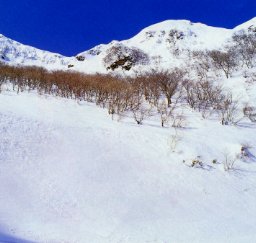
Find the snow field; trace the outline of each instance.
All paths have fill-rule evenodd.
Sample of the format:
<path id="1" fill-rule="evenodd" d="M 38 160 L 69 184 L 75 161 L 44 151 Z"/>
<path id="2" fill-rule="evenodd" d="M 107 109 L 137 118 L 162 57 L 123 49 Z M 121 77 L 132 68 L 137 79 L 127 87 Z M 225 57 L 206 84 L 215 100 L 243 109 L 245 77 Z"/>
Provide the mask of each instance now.
<path id="1" fill-rule="evenodd" d="M 88 103 L 80 103 L 70 100 L 25 93 L 17 94 L 7 91 L 0 94 L 0 182 L 1 186 L 0 205 L 0 239 L 7 235 L 14 238 L 19 238 L 34 242 L 254 242 L 256 238 L 255 224 L 256 206 L 256 191 L 255 186 L 256 174 L 255 125 L 244 120 L 239 126 L 223 126 L 214 120 L 204 120 L 195 112 L 185 110 L 187 124 L 184 129 L 178 129 L 179 141 L 174 149 L 170 149 L 170 140 L 175 133 L 175 128 L 161 128 L 159 120 L 146 120 L 142 126 L 136 125 L 132 119 L 126 118 L 119 122 L 112 120 L 105 110 Z M 235 162 L 233 171 L 225 171 L 223 165 L 223 153 L 228 151 L 232 156 L 240 152 L 241 144 L 250 143 L 250 157 L 244 160 L 239 159 Z M 191 163 L 198 155 L 204 166 L 191 167 Z M 217 160 L 216 164 L 211 163 L 213 159 Z"/>

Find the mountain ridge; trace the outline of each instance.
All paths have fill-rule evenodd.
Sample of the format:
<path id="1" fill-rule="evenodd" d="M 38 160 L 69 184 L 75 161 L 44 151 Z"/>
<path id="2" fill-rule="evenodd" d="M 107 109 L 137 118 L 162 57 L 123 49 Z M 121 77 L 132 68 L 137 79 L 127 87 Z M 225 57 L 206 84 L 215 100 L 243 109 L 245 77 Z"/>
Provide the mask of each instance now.
<path id="1" fill-rule="evenodd" d="M 1 61 L 13 65 L 33 65 L 43 67 L 50 70 L 70 70 L 79 71 L 87 73 L 95 73 L 97 72 L 104 73 L 108 72 L 106 65 L 104 65 L 104 59 L 111 48 L 122 45 L 121 49 L 138 48 L 147 54 L 150 59 L 151 67 L 156 65 L 153 59 L 157 59 L 159 56 L 164 67 L 171 64 L 171 60 L 175 57 L 170 53 L 170 49 L 191 50 L 219 49 L 231 38 L 234 33 L 256 26 L 256 17 L 231 29 L 209 26 L 202 23 L 194 23 L 188 20 L 166 20 L 149 26 L 143 29 L 137 34 L 129 39 L 120 41 L 114 40 L 107 44 L 101 44 L 74 56 L 68 57 L 58 53 L 54 53 L 27 45 L 25 45 L 0 34 L 0 55 Z M 170 37 L 171 33 L 175 35 Z M 174 36 L 177 39 L 173 41 Z"/>

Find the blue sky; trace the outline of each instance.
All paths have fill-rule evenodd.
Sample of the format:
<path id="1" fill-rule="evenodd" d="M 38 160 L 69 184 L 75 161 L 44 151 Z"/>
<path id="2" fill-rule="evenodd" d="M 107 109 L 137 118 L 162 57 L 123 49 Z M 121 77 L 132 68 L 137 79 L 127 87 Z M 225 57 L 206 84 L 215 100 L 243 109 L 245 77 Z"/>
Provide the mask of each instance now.
<path id="1" fill-rule="evenodd" d="M 8 37 L 29 45 L 70 56 L 93 47 L 98 44 L 107 43 L 114 39 L 119 40 L 130 38 L 137 33 L 143 28 L 155 23 L 168 19 L 186 19 L 196 22 L 202 22 L 209 25 L 231 28 L 248 20 L 256 16 L 256 0 L 184 0 L 129 0 L 91 0 L 93 1 L 81 0 L 0 0 L 0 32 Z"/>

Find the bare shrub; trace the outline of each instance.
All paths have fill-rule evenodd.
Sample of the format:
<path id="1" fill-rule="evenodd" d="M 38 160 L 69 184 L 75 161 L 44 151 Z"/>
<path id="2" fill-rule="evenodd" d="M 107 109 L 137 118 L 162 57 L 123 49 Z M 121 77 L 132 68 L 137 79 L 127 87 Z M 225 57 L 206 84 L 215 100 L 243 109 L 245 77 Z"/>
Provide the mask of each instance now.
<path id="1" fill-rule="evenodd" d="M 184 128 L 186 125 L 186 119 L 184 115 L 182 114 L 175 114 L 173 115 L 172 116 L 172 127 L 177 128 Z"/>
<path id="2" fill-rule="evenodd" d="M 132 108 L 132 112 L 134 120 L 135 120 L 138 125 L 142 125 L 142 122 L 145 118 L 150 116 L 151 114 L 151 109 L 147 107 L 145 107 L 145 106 L 141 104 L 137 106 Z"/>
<path id="3" fill-rule="evenodd" d="M 169 139 L 169 145 L 172 151 L 172 152 L 176 152 L 175 151 L 177 147 L 177 146 L 182 139 L 182 136 L 178 129 L 175 128 L 174 130 L 174 134 L 171 135 Z"/>
<path id="4" fill-rule="evenodd" d="M 135 86 L 142 92 L 144 96 L 146 101 L 151 105 L 153 105 L 157 107 L 158 105 L 159 100 L 162 93 L 161 88 L 160 84 L 159 86 L 159 81 L 157 75 L 155 75 L 154 71 L 150 71 L 152 72 L 148 72 L 141 74 L 137 74 L 137 76 L 136 78 L 132 80 L 132 86 L 135 87 Z"/>
<path id="5" fill-rule="evenodd" d="M 224 170 L 227 171 L 232 170 L 234 167 L 235 162 L 239 159 L 239 155 L 238 154 L 234 155 L 232 155 L 232 154 L 228 152 L 224 152 L 223 155 L 223 162 Z"/>
<path id="6" fill-rule="evenodd" d="M 163 127 L 168 124 L 172 110 L 170 110 L 166 102 L 164 101 L 163 101 L 159 103 L 157 107 L 157 110 L 160 115 L 161 125 Z"/>
<path id="7" fill-rule="evenodd" d="M 194 70 L 196 74 L 199 79 L 200 80 L 207 79 L 208 75 L 209 70 L 210 72 L 211 64 L 209 57 L 206 52 L 202 51 L 193 51 L 192 54 L 193 62 L 192 66 L 193 72 Z"/>
<path id="8" fill-rule="evenodd" d="M 222 70 L 227 78 L 231 77 L 231 75 L 234 70 L 237 66 L 237 59 L 235 53 L 235 52 L 230 49 L 227 49 L 225 52 L 219 51 L 218 50 L 208 51 L 208 56 L 209 56 L 213 66 L 215 68 L 218 70 Z"/>
<path id="9" fill-rule="evenodd" d="M 191 81 L 187 81 L 183 82 L 183 87 L 185 90 L 185 98 L 190 107 L 202 113 L 203 118 L 205 118 L 213 113 L 218 111 L 218 109 L 220 109 L 222 103 L 225 99 L 225 95 L 223 93 L 223 89 L 221 86 L 217 85 L 213 85 L 211 82 L 202 80 L 201 81 L 195 82 Z"/>
<path id="10" fill-rule="evenodd" d="M 233 99 L 233 95 L 230 93 L 228 93 L 228 94 L 222 102 L 220 103 L 218 108 L 221 116 L 221 121 L 222 125 L 227 125 L 231 124 L 234 125 L 238 123 L 242 118 L 239 118 L 239 101 Z"/>
<path id="11" fill-rule="evenodd" d="M 183 82 L 185 73 L 181 70 L 177 68 L 176 69 L 169 71 L 162 71 L 155 73 L 155 76 L 159 83 L 162 91 L 164 94 L 167 100 L 167 104 L 169 108 L 170 107 L 172 103 L 172 98 L 175 94 L 180 83 L 181 84 Z"/>
<path id="12" fill-rule="evenodd" d="M 242 31 L 235 33 L 232 38 L 235 44 L 234 47 L 236 49 L 237 53 L 241 59 L 242 60 L 242 64 L 246 66 L 248 68 L 252 68 L 256 65 L 255 64 L 254 60 L 256 56 L 256 33 L 252 31 L 249 31 L 247 34 L 245 31 Z"/>
<path id="13" fill-rule="evenodd" d="M 194 91 L 194 85 L 195 85 L 193 81 L 185 80 L 182 84 L 184 89 L 186 93 L 185 98 L 187 102 L 192 109 L 196 109 L 197 107 L 197 100 L 196 93 Z"/>

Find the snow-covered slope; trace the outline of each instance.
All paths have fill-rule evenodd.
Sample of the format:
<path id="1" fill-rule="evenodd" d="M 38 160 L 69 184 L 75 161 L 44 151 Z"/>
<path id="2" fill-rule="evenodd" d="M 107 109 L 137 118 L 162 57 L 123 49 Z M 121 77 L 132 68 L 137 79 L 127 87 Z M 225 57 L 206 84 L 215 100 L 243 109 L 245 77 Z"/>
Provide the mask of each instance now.
<path id="1" fill-rule="evenodd" d="M 255 30 L 256 26 L 256 17 L 255 17 L 250 20 L 242 24 L 237 26 L 237 27 L 234 28 L 234 31 L 246 30 L 252 28 L 254 28 Z"/>
<path id="2" fill-rule="evenodd" d="M 65 57 L 59 54 L 41 50 L 35 48 L 30 46 L 24 45 L 20 43 L 10 39 L 0 34 L 0 61 L 8 63 L 15 65 L 32 65 L 41 66 L 50 69 L 66 69 L 70 60 L 70 58 Z"/>
<path id="3" fill-rule="evenodd" d="M 180 40 L 184 46 L 190 48 L 195 46 L 199 49 L 208 48 L 215 48 L 219 45 L 226 41 L 230 36 L 230 30 L 228 29 L 214 27 L 208 26 L 204 24 L 198 23 L 193 23 L 189 21 L 185 20 L 169 20 L 150 26 L 144 29 L 137 35 L 131 39 L 126 42 L 132 45 L 136 45 L 136 43 L 139 43 L 143 49 L 143 43 L 148 41 L 149 42 L 164 43 L 168 38 L 168 36 L 171 30 L 176 30 L 183 33 Z"/>
<path id="4" fill-rule="evenodd" d="M 121 122 L 112 121 L 105 110 L 86 103 L 80 103 L 65 99 L 41 96 L 31 93 L 22 93 L 18 95 L 12 92 L 6 91 L 0 95 L 0 182 L 1 186 L 0 203 L 0 241 L 17 242 L 12 239 L 25 239 L 32 242 L 95 242 L 100 243 L 135 242 L 188 242 L 192 243 L 209 242 L 256 242 L 256 187 L 256 150 L 255 125 L 245 122 L 238 126 L 223 126 L 214 120 L 201 119 L 199 114 L 186 110 L 187 126 L 176 133 L 174 128 L 161 128 L 159 121 L 152 119 L 145 121 L 143 126 L 138 126 L 128 117 Z M 233 171 L 224 171 L 223 162 L 226 155 L 230 158 L 240 153 L 240 149 L 243 144 L 250 146 L 249 150 L 250 156 L 245 160 L 237 159 Z M 203 162 L 203 167 L 190 167 L 191 163 L 198 155 Z M 173 149 L 173 140 L 176 135 L 178 145 Z"/>
<path id="5" fill-rule="evenodd" d="M 137 48 L 145 53 L 149 56 L 149 61 L 146 66 L 142 64 L 140 68 L 145 69 L 159 65 L 161 68 L 184 64 L 184 56 L 181 54 L 194 50 L 217 49 L 221 47 L 229 41 L 234 32 L 256 27 L 256 17 L 247 22 L 238 26 L 233 29 L 228 29 L 212 27 L 199 23 L 195 23 L 185 20 L 169 20 L 147 27 L 135 36 L 128 40 L 120 41 L 113 41 L 108 44 L 102 44 L 77 55 L 78 59 L 74 57 L 65 57 L 59 54 L 52 53 L 24 45 L 0 35 L 0 56 L 2 60 L 11 64 L 32 65 L 42 66 L 49 69 L 62 69 L 67 70 L 69 68 L 73 70 L 89 73 L 102 72 L 107 72 L 106 67 L 104 64 L 104 59 L 113 46 L 122 46 L 123 49 L 128 48 Z M 182 56 L 177 58 L 177 54 Z"/>

